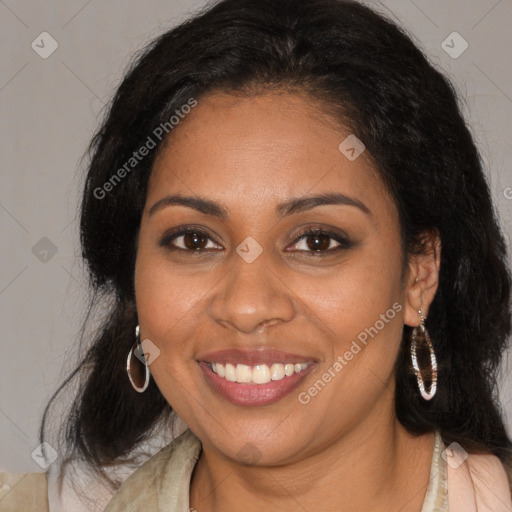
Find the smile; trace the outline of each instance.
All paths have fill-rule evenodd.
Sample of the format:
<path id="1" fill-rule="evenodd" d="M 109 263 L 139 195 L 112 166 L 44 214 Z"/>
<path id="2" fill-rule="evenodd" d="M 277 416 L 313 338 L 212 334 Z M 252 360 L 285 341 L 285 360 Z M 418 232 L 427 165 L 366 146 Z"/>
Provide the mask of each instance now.
<path id="1" fill-rule="evenodd" d="M 223 350 L 202 354 L 198 357 L 197 362 L 205 378 L 208 387 L 218 396 L 236 405 L 251 406 L 257 406 L 275 403 L 290 395 L 303 381 L 308 374 L 317 366 L 317 361 L 310 357 L 279 351 L 273 348 L 261 348 L 259 349 L 233 349 Z"/>
<path id="2" fill-rule="evenodd" d="M 220 377 L 232 382 L 243 383 L 266 384 L 272 381 L 279 381 L 285 378 L 301 372 L 307 368 L 310 363 L 299 363 L 295 364 L 291 363 L 273 363 L 270 367 L 266 364 L 262 364 L 253 366 L 249 366 L 244 364 L 223 364 L 215 362 L 211 364 L 212 371 Z"/>

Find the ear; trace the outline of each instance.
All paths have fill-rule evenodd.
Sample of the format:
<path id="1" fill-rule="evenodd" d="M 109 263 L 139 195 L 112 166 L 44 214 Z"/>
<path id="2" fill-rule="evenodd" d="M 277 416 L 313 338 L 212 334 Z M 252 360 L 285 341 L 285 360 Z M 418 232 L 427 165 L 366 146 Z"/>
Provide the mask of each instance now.
<path id="1" fill-rule="evenodd" d="M 428 316 L 428 311 L 433 300 L 439 284 L 439 275 L 441 260 L 441 242 L 438 230 L 430 230 L 424 232 L 421 239 L 422 251 L 418 254 L 409 255 L 408 270 L 406 281 L 406 298 L 404 318 L 404 323 L 412 327 L 418 326 L 421 321 L 417 310 L 420 310 L 425 317 Z"/>

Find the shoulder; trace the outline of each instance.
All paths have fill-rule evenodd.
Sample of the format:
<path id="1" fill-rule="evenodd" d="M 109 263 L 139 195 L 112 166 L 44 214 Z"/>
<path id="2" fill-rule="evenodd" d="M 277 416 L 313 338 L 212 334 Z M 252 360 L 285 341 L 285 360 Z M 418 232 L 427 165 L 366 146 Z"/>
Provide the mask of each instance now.
<path id="1" fill-rule="evenodd" d="M 512 510 L 511 490 L 509 480 L 503 464 L 496 456 L 488 454 L 469 454 L 463 464 L 455 464 L 448 462 L 448 486 L 450 505 L 450 510 L 458 511 L 463 509 L 469 511 L 473 510 L 481 512 L 508 512 Z"/>
<path id="2" fill-rule="evenodd" d="M 478 510 L 486 510 L 485 506 L 490 510 L 512 510 L 511 490 L 506 471 L 502 463 L 496 456 L 487 454 L 472 454 L 468 456 L 467 463 L 475 487 Z"/>
<path id="3" fill-rule="evenodd" d="M 47 479 L 47 474 L 38 472 L 24 473 L 17 474 L 4 472 L 0 472 L 0 510 L 3 512 L 18 512 L 22 510 L 25 512 L 49 512 L 48 500 Z"/>
<path id="4" fill-rule="evenodd" d="M 201 447 L 200 442 L 190 430 L 186 431 L 158 452 L 145 462 L 125 480 L 109 502 L 104 512 L 140 512 L 148 510 L 161 510 L 160 504 L 165 503 L 166 511 L 183 510 L 182 500 L 186 499 L 188 504 L 188 490 L 191 472 L 199 454 Z"/>

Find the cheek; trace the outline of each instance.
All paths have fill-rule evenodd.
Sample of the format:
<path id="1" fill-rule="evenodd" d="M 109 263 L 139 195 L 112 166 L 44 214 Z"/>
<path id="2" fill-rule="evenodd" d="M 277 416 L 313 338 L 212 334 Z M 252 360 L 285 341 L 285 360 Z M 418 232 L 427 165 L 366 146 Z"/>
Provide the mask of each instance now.
<path id="1" fill-rule="evenodd" d="M 197 391 L 192 390 L 194 381 L 191 377 L 191 372 L 197 372 L 196 364 L 193 357 L 193 343 L 194 327 L 197 323 L 194 318 L 194 314 L 201 305 L 201 299 L 204 294 L 203 286 L 197 280 L 186 278 L 179 272 L 172 272 L 170 264 L 140 242 L 135 269 L 135 290 L 138 318 L 141 329 L 141 338 L 150 339 L 159 349 L 159 355 L 150 366 L 151 376 L 168 402 L 178 414 L 185 413 L 190 405 L 187 399 L 190 393 L 197 395 Z M 190 383 L 185 386 L 189 392 L 184 392 L 184 383 Z"/>
<path id="2" fill-rule="evenodd" d="M 395 253 L 393 257 L 381 247 L 372 249 L 367 247 L 352 256 L 332 272 L 321 277 L 287 276 L 294 295 L 300 298 L 299 304 L 303 302 L 305 315 L 310 311 L 309 317 L 327 334 L 329 339 L 334 339 L 336 353 L 343 350 L 346 344 L 377 322 L 377 326 L 384 336 L 388 335 L 387 331 L 391 331 L 388 327 L 397 316 L 399 317 L 398 326 L 401 330 L 401 314 L 397 309 L 402 310 L 405 298 L 401 283 L 401 260 Z M 392 339 L 396 339 L 396 330 L 388 334 Z M 389 323 L 381 319 L 382 314 Z M 395 310 L 391 307 L 396 303 Z"/>
<path id="3" fill-rule="evenodd" d="M 358 411 L 362 414 L 387 387 L 392 388 L 393 370 L 402 335 L 403 326 L 404 296 L 401 283 L 402 267 L 400 255 L 395 249 L 396 245 L 382 245 L 365 248 L 330 275 L 322 279 L 295 280 L 293 291 L 305 305 L 304 312 L 323 334 L 321 351 L 328 357 L 312 380 L 314 388 L 302 389 L 309 397 L 314 397 L 321 388 L 322 400 L 312 399 L 313 408 L 318 408 L 318 414 L 325 406 L 343 416 L 347 410 Z M 325 387 L 317 381 L 334 382 Z"/>
<path id="4" fill-rule="evenodd" d="M 135 269 L 135 291 L 138 317 L 143 336 L 149 338 L 160 347 L 163 352 L 181 348 L 177 344 L 184 334 L 187 324 L 192 318 L 195 308 L 199 307 L 204 293 L 204 283 L 200 284 L 200 280 L 188 278 L 178 271 L 172 269 L 171 265 L 142 241 L 139 245 Z"/>
<path id="5" fill-rule="evenodd" d="M 297 291 L 297 296 L 304 297 L 305 309 L 309 321 L 314 322 L 324 335 L 320 338 L 321 351 L 327 358 L 311 378 L 307 386 L 299 390 L 301 403 L 307 403 L 315 414 L 339 417 L 341 423 L 364 417 L 382 395 L 393 388 L 394 367 L 402 335 L 404 306 L 400 283 L 400 267 L 373 267 L 367 260 L 349 268 L 322 282 L 309 283 L 309 290 Z"/>

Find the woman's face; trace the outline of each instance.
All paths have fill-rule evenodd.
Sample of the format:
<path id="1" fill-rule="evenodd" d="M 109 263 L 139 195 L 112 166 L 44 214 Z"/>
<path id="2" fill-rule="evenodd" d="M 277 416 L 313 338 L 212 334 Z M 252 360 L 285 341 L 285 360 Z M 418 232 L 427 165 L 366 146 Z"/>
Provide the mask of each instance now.
<path id="1" fill-rule="evenodd" d="M 356 429 L 370 433 L 394 418 L 394 365 L 404 322 L 416 326 L 420 321 L 411 300 L 412 272 L 404 272 L 398 217 L 394 203 L 365 154 L 351 151 L 350 139 L 339 149 L 340 145 L 349 135 L 318 112 L 318 106 L 298 95 L 274 92 L 248 99 L 217 93 L 202 98 L 174 133 L 154 164 L 141 223 L 135 278 L 138 317 L 146 350 L 157 354 L 149 369 L 164 397 L 209 450 L 230 459 L 262 464 L 282 464 L 306 457 L 332 445 Z"/>

